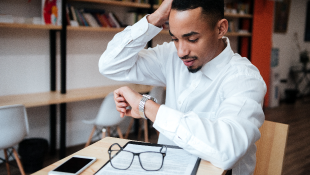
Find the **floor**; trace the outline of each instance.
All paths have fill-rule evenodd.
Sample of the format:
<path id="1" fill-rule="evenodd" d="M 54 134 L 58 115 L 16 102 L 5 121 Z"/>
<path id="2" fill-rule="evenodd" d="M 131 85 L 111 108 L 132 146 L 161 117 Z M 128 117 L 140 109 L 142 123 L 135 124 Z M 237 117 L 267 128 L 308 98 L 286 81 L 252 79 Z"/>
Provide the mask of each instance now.
<path id="1" fill-rule="evenodd" d="M 309 174 L 310 170 L 310 106 L 310 102 L 303 100 L 298 100 L 296 103 L 292 104 L 281 103 L 280 107 L 272 108 L 268 108 L 264 109 L 267 120 L 289 124 L 290 125 L 289 130 L 287 145 L 285 155 L 283 171 L 283 175 L 304 175 Z M 58 156 L 53 156 L 47 155 L 45 160 L 44 165 L 45 166 L 49 165 L 58 160 Z M 68 155 L 77 151 L 84 147 L 84 145 L 78 145 L 67 149 L 67 153 Z M 157 142 L 157 135 L 155 130 L 151 128 L 150 135 L 150 142 L 155 143 Z M 11 166 L 11 175 L 20 175 L 19 171 L 17 167 Z M 6 168 L 4 164 L 0 164 L 0 175 L 6 175 Z M 138 139 L 136 135 L 133 134 L 129 136 L 129 139 L 136 140 L 143 140 L 143 135 Z"/>

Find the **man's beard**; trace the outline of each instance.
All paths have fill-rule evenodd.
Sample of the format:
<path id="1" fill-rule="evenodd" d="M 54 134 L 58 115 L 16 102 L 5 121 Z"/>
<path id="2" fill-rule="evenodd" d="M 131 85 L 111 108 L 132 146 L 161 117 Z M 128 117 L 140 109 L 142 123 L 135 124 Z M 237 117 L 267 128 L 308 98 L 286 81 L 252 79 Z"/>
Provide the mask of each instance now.
<path id="1" fill-rule="evenodd" d="M 202 67 L 203 66 L 200 66 L 198 67 L 194 69 L 193 69 L 189 67 L 187 67 L 189 72 L 194 73 L 198 72 Z M 190 57 L 186 55 L 187 56 L 181 57 L 180 57 L 182 60 L 190 58 L 194 58 L 194 60 L 197 60 L 198 58 L 199 57 L 195 56 Z"/>
<path id="2" fill-rule="evenodd" d="M 203 66 L 200 66 L 194 69 L 189 68 L 191 67 L 187 67 L 189 72 L 194 73 L 198 72 L 202 67 Z"/>

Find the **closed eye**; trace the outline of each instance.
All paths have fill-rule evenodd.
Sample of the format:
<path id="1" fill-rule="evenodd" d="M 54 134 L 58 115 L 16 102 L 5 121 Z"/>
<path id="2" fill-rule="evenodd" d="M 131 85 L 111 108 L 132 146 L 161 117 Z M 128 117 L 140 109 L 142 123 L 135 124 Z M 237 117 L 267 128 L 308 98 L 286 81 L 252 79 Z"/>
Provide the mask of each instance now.
<path id="1" fill-rule="evenodd" d="M 194 43 L 198 41 L 198 38 L 194 40 L 187 40 L 190 42 Z"/>

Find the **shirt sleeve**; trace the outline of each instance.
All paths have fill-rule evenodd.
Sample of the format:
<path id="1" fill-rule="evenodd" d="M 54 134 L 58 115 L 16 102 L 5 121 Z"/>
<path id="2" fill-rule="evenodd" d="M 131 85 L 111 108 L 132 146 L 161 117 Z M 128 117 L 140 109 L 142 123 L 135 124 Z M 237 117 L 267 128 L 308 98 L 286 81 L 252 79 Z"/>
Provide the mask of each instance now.
<path id="1" fill-rule="evenodd" d="M 214 165 L 223 169 L 231 169 L 246 153 L 249 147 L 255 143 L 260 137 L 259 127 L 262 125 L 265 119 L 261 104 L 266 91 L 266 86 L 263 80 L 258 79 L 254 76 L 244 75 L 238 75 L 223 83 L 221 92 L 224 100 L 216 111 L 212 112 L 193 112 L 183 113 L 161 104 L 153 126 L 161 133 L 188 152 L 201 158 L 209 161 Z"/>
<path id="2" fill-rule="evenodd" d="M 163 73 L 158 70 L 163 70 L 162 66 L 158 57 L 160 49 L 144 49 L 148 41 L 149 41 L 163 29 L 155 26 L 147 22 L 146 16 L 132 26 L 128 26 L 121 32 L 115 35 L 113 39 L 109 42 L 107 48 L 100 58 L 98 66 L 99 66 L 99 72 L 108 78 L 118 81 L 121 81 L 139 84 L 165 86 L 165 77 Z"/>

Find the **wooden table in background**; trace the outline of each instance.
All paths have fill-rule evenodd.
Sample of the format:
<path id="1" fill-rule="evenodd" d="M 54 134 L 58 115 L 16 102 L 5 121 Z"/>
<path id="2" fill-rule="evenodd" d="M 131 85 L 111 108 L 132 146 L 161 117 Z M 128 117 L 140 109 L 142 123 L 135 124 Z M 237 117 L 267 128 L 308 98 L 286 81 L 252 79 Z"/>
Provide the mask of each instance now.
<path id="1" fill-rule="evenodd" d="M 107 137 L 103 139 L 67 157 L 52 164 L 33 174 L 34 175 L 47 175 L 49 171 L 53 170 L 55 168 L 67 160 L 74 155 L 88 156 L 95 157 L 98 159 L 89 167 L 80 174 L 83 175 L 92 175 L 96 172 L 109 160 L 108 149 L 113 143 L 118 143 L 122 146 L 126 144 L 129 140 L 110 137 Z M 227 172 L 223 170 L 212 165 L 210 162 L 202 160 L 199 167 L 197 174 L 198 175 L 223 175 Z"/>

